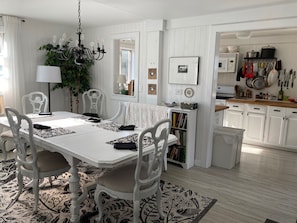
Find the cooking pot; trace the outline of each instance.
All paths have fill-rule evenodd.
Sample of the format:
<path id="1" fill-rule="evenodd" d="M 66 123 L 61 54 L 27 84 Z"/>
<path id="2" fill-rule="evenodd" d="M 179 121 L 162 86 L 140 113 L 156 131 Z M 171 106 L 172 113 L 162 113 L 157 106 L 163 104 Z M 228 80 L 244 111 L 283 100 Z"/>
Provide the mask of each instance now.
<path id="1" fill-rule="evenodd" d="M 268 47 L 262 47 L 261 52 L 261 58 L 274 58 L 275 54 L 275 50 L 276 50 L 275 48 L 271 46 L 266 46 Z"/>
<path id="2" fill-rule="evenodd" d="M 252 50 L 253 51 L 249 51 L 246 53 L 246 57 L 249 58 L 258 58 L 259 56 L 259 52 Z"/>

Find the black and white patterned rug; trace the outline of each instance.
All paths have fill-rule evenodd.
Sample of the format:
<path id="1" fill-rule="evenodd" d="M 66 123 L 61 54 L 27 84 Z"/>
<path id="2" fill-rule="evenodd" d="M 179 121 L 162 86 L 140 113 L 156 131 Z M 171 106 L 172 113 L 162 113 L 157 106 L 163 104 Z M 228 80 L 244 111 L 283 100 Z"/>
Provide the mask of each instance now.
<path id="1" fill-rule="evenodd" d="M 26 188 L 20 197 L 18 201 L 13 201 L 18 191 L 17 182 L 15 176 L 15 169 L 14 160 L 0 162 L 0 222 L 18 223 L 27 222 L 67 223 L 70 222 L 70 195 L 68 181 L 69 173 L 65 173 L 53 181 L 53 187 L 50 187 L 49 183 L 44 182 L 39 190 L 40 197 L 38 213 L 33 214 L 34 195 L 31 188 Z M 197 223 L 218 200 L 199 195 L 193 191 L 162 181 L 161 185 L 162 189 L 162 208 L 166 218 L 165 222 Z M 104 198 L 104 214 L 102 223 L 123 223 L 132 222 L 133 210 L 133 206 L 132 202 L 118 199 L 114 199 L 106 195 Z M 155 204 L 155 197 L 142 201 L 140 222 L 147 223 L 154 223 L 161 222 Z M 91 191 L 89 196 L 84 201 L 81 205 L 80 212 L 80 222 L 85 223 L 89 222 L 93 223 L 98 213 L 95 203 L 92 197 L 94 191 Z M 95 176 L 102 173 L 100 170 L 81 163 L 79 167 L 80 173 L 81 181 L 85 183 L 92 181 Z M 29 179 L 25 179 L 25 183 L 29 183 Z"/>

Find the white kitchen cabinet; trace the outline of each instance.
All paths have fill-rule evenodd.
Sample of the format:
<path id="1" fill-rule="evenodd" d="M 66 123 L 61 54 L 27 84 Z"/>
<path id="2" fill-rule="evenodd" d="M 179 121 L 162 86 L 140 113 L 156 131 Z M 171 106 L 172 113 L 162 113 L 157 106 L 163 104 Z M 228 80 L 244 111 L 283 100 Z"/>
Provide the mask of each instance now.
<path id="1" fill-rule="evenodd" d="M 227 106 L 229 106 L 229 109 L 225 110 L 224 121 L 224 126 L 228 127 L 239 128 L 243 128 L 244 118 L 244 104 L 242 103 L 227 103 Z"/>
<path id="2" fill-rule="evenodd" d="M 296 135 L 297 129 L 297 109 L 291 108 L 286 108 L 285 125 L 284 135 L 283 139 L 283 143 L 284 147 L 292 149 L 297 149 L 297 133 Z"/>
<path id="3" fill-rule="evenodd" d="M 197 110 L 190 110 L 174 108 L 170 110 L 169 116 L 172 120 L 172 124 L 171 133 L 176 135 L 178 140 L 176 144 L 169 147 L 167 155 L 167 160 L 180 165 L 184 168 L 188 169 L 194 166 L 195 152 L 196 126 Z"/>
<path id="4" fill-rule="evenodd" d="M 297 127 L 297 109 L 293 108 L 278 107 L 272 106 L 268 106 L 267 120 L 265 138 L 265 143 L 273 145 L 280 146 L 291 149 L 297 149 L 297 139 L 296 135 Z"/>
<path id="5" fill-rule="evenodd" d="M 265 126 L 266 114 L 267 106 L 255 105 L 251 105 L 247 104 L 246 107 L 246 117 L 244 122 L 245 124 L 245 141 L 249 141 L 250 140 L 254 142 L 263 142 L 264 138 L 264 132 Z"/>
<path id="6" fill-rule="evenodd" d="M 284 118 L 286 114 L 286 108 L 271 106 L 269 106 L 268 109 L 267 113 L 266 132 L 264 142 L 268 144 L 272 144 L 277 146 L 281 146 L 282 145 L 282 141 L 284 129 Z"/>

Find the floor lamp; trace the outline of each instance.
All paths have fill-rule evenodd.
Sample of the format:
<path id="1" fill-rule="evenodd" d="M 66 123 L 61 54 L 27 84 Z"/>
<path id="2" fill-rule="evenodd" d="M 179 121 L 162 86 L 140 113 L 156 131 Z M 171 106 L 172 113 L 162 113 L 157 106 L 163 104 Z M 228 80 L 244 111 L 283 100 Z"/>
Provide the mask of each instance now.
<path id="1" fill-rule="evenodd" d="M 39 65 L 37 68 L 36 82 L 44 82 L 48 83 L 48 90 L 49 108 L 49 112 L 51 115 L 51 107 L 50 88 L 50 83 L 61 83 L 61 72 L 60 67 L 55 66 L 51 66 Z"/>

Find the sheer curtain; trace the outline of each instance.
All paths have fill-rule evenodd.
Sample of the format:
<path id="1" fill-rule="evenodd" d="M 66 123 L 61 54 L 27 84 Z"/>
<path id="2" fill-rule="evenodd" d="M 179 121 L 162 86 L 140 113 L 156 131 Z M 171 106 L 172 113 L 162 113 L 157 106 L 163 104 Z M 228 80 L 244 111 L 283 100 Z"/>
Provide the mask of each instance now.
<path id="1" fill-rule="evenodd" d="M 11 16 L 2 16 L 4 28 L 4 68 L 6 72 L 5 76 L 7 77 L 7 88 L 4 92 L 4 100 L 5 106 L 11 107 L 16 109 L 21 112 L 21 97 L 24 93 L 24 78 L 22 57 L 21 42 L 21 21 L 19 18 Z"/>

